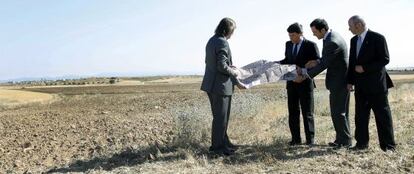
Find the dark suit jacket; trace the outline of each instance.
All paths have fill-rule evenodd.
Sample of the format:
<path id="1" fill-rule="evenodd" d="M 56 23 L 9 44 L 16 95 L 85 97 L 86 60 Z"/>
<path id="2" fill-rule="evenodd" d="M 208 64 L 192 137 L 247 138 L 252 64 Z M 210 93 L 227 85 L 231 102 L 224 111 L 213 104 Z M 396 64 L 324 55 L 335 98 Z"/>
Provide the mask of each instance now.
<path id="1" fill-rule="evenodd" d="M 290 41 L 286 41 L 285 52 L 285 58 L 279 62 L 281 63 L 279 64 L 294 64 L 300 67 L 304 68 L 306 63 L 310 60 L 316 60 L 320 58 L 320 56 L 318 48 L 316 44 L 315 43 L 304 38 L 304 39 L 301 46 L 299 50 L 296 58 L 294 58 L 292 52 L 294 44 Z M 294 85 L 304 85 L 309 89 L 313 89 L 315 85 L 312 79 L 307 79 L 307 80 L 301 83 L 295 83 L 292 81 L 287 81 L 287 86 L 285 87 L 289 88 L 293 86 Z"/>
<path id="2" fill-rule="evenodd" d="M 350 70 L 348 74 L 348 84 L 355 84 L 355 90 L 359 90 L 368 93 L 373 93 L 386 92 L 389 88 L 393 87 L 393 83 L 388 74 L 385 67 L 389 62 L 389 54 L 387 44 L 384 36 L 378 33 L 368 30 L 361 47 L 358 57 L 356 53 L 356 48 L 358 36 L 354 36 L 351 40 L 350 59 Z M 363 73 L 355 73 L 355 65 L 361 65 L 365 72 Z"/>
<path id="3" fill-rule="evenodd" d="M 346 77 L 348 70 L 349 61 L 348 56 L 348 52 L 346 43 L 342 37 L 338 33 L 334 32 L 330 32 L 326 39 L 324 41 L 322 52 L 322 57 L 318 65 L 308 71 L 308 75 L 312 78 L 314 77 L 326 69 L 327 69 L 325 81 L 326 88 L 329 90 L 335 90 L 343 88 L 346 88 Z"/>
<path id="4" fill-rule="evenodd" d="M 206 63 L 205 72 L 201 86 L 201 90 L 208 92 L 206 93 L 211 93 L 219 95 L 232 95 L 234 91 L 234 84 L 236 84 L 235 78 L 236 74 L 230 67 L 232 64 L 232 58 L 230 48 L 228 42 L 224 36 L 215 35 L 211 38 L 210 38 L 206 46 L 206 50 L 205 65 Z"/>

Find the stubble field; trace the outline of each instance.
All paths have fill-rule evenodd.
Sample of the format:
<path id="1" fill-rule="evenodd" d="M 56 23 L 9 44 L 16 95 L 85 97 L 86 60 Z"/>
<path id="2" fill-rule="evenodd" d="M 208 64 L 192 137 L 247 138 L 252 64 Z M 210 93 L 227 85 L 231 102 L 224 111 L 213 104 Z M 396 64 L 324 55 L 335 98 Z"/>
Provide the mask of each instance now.
<path id="1" fill-rule="evenodd" d="M 389 98 L 393 115 L 395 136 L 398 146 L 396 152 L 382 152 L 379 147 L 374 118 L 370 120 L 370 148 L 364 151 L 334 150 L 325 144 L 333 140 L 335 134 L 330 117 L 328 95 L 322 80 L 318 80 L 315 92 L 315 121 L 317 146 L 310 147 L 303 145 L 291 147 L 286 144 L 291 140 L 288 125 L 285 83 L 277 83 L 255 87 L 248 90 L 237 90 L 233 97 L 232 108 L 229 129 L 229 135 L 233 142 L 242 146 L 233 157 L 217 157 L 208 153 L 212 115 L 206 94 L 199 90 L 200 79 L 159 79 L 143 83 L 126 82 L 119 85 L 105 85 L 65 87 L 33 87 L 17 90 L 36 95 L 49 95 L 54 97 L 49 101 L 36 101 L 10 105 L 5 99 L 0 101 L 0 173 L 187 173 L 414 173 L 414 76 L 396 75 L 391 78 L 396 82 L 396 87 L 390 90 Z M 352 95 L 350 109 L 351 129 L 354 130 L 354 104 Z"/>

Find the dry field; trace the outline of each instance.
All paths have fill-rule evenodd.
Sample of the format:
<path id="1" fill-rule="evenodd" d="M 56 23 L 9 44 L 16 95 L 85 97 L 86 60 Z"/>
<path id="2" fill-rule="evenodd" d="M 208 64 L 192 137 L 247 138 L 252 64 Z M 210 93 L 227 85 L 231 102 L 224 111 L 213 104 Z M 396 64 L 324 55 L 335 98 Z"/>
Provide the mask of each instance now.
<path id="1" fill-rule="evenodd" d="M 26 104 L 34 103 L 38 103 L 53 102 L 55 98 L 53 94 L 49 94 L 41 93 L 36 92 L 24 91 L 13 89 L 0 88 L 0 107 L 9 107 L 20 106 Z"/>
<path id="2" fill-rule="evenodd" d="M 228 134 L 234 143 L 242 145 L 241 149 L 232 157 L 216 157 L 208 153 L 212 117 L 206 95 L 199 90 L 200 78 L 173 77 L 176 79 L 156 79 L 144 82 L 129 80 L 116 85 L 107 85 L 64 87 L 30 88 L 12 91 L 7 101 L 1 96 L 11 90 L 0 90 L 0 168 L 0 173 L 414 173 L 414 75 L 392 75 L 397 87 L 390 90 L 389 96 L 394 122 L 395 135 L 398 145 L 396 153 L 382 152 L 379 147 L 374 118 L 370 120 L 370 148 L 365 151 L 335 150 L 325 145 L 334 139 L 334 132 L 328 106 L 328 95 L 322 80 L 318 80 L 315 96 L 315 117 L 317 146 L 311 147 L 306 146 L 288 147 L 290 135 L 287 120 L 286 92 L 284 83 L 269 84 L 242 91 L 237 90 L 233 97 L 232 110 Z M 23 94 L 54 96 L 48 102 L 25 99 Z M 353 123 L 354 109 L 352 100 L 351 105 L 351 129 L 355 128 Z M 6 106 L 12 98 L 15 104 Z"/>

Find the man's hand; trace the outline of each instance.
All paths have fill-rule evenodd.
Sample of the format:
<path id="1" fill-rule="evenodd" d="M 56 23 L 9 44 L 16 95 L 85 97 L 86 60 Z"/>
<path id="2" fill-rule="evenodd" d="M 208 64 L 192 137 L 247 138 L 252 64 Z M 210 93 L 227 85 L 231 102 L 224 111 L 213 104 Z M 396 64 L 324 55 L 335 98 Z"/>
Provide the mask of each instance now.
<path id="1" fill-rule="evenodd" d="M 301 75 L 298 75 L 293 81 L 293 82 L 297 83 L 301 83 L 307 78 Z"/>
<path id="2" fill-rule="evenodd" d="M 355 65 L 355 70 L 357 73 L 361 73 L 365 72 L 362 66 L 361 65 L 357 65 L 356 67 Z"/>
<path id="3" fill-rule="evenodd" d="M 229 66 L 231 69 L 231 74 L 235 77 L 237 77 L 241 74 L 237 73 L 240 71 L 238 71 L 236 66 L 231 65 Z"/>
<path id="4" fill-rule="evenodd" d="M 247 88 L 244 84 L 240 83 L 238 83 L 237 86 L 239 89 L 247 89 Z"/>
<path id="5" fill-rule="evenodd" d="M 347 84 L 347 87 L 348 91 L 354 91 L 353 85 L 351 84 Z"/>
<path id="6" fill-rule="evenodd" d="M 305 68 L 309 69 L 314 67 L 318 65 L 318 61 L 316 60 L 311 60 L 309 61 L 305 64 Z"/>
<path id="7" fill-rule="evenodd" d="M 296 70 L 298 75 L 302 75 L 302 68 L 298 66 L 296 66 Z"/>

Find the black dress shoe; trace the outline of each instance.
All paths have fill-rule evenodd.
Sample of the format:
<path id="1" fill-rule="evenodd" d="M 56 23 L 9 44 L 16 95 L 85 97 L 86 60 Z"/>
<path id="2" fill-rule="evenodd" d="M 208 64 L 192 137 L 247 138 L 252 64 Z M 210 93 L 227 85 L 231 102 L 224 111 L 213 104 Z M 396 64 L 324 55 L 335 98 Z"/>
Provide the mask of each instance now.
<path id="1" fill-rule="evenodd" d="M 337 141 L 333 142 L 329 142 L 328 145 L 331 147 L 336 147 L 340 144 L 335 142 Z"/>
<path id="2" fill-rule="evenodd" d="M 229 156 L 234 155 L 235 151 L 234 153 L 234 150 L 232 150 L 225 148 L 221 148 L 223 149 L 214 150 L 214 152 L 213 150 L 214 154 L 221 156 Z"/>
<path id="3" fill-rule="evenodd" d="M 220 155 L 220 156 L 222 155 L 229 156 L 234 154 L 235 152 L 235 150 L 227 147 L 213 148 L 211 145 L 209 148 L 209 152 L 214 154 L 216 155 Z"/>
<path id="4" fill-rule="evenodd" d="M 232 152 L 235 152 L 235 149 L 227 147 L 223 148 L 213 148 L 211 145 L 209 148 L 209 152 L 219 151 L 220 150 L 225 149 Z"/>
<path id="5" fill-rule="evenodd" d="M 239 145 L 235 145 L 235 144 L 229 142 L 227 145 L 227 146 L 229 149 L 238 150 L 240 146 Z"/>
<path id="6" fill-rule="evenodd" d="M 299 145 L 302 143 L 299 141 L 290 141 L 289 144 L 291 146 Z"/>
<path id="7" fill-rule="evenodd" d="M 354 150 L 355 150 L 355 151 L 368 149 L 368 145 L 361 145 L 357 144 L 353 147 L 349 149 Z"/>
<path id="8" fill-rule="evenodd" d="M 308 141 L 307 140 L 306 145 L 311 146 L 315 146 L 316 144 L 314 140 L 310 140 L 312 141 Z"/>
<path id="9" fill-rule="evenodd" d="M 337 144 L 337 146 L 333 147 L 334 150 L 338 150 L 344 148 L 348 149 L 351 148 L 352 144 Z"/>
<path id="10" fill-rule="evenodd" d="M 395 148 L 393 147 L 384 147 L 386 148 L 381 147 L 381 148 L 384 152 L 388 151 L 395 152 Z"/>
<path id="11" fill-rule="evenodd" d="M 213 152 L 215 150 L 211 145 L 209 148 L 209 152 Z"/>

